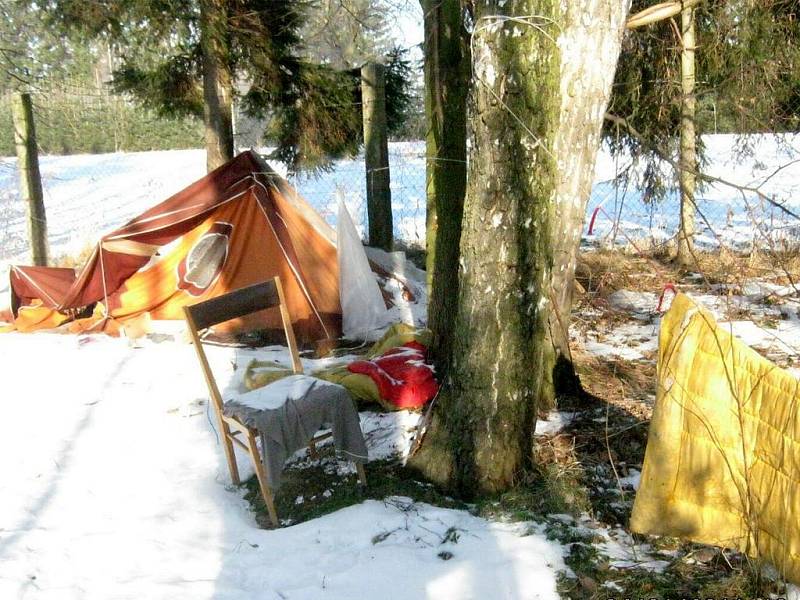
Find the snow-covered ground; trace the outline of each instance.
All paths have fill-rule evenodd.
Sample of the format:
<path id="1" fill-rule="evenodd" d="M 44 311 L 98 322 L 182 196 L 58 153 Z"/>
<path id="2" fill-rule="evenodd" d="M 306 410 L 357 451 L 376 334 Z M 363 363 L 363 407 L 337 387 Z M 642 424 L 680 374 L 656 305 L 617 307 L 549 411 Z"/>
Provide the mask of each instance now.
<path id="1" fill-rule="evenodd" d="M 710 311 L 721 326 L 745 343 L 800 377 L 800 294 L 793 288 L 755 281 L 741 294 L 728 295 L 725 286 L 718 285 L 713 293 L 684 290 L 692 298 Z M 654 293 L 619 289 L 608 297 L 609 310 L 623 321 L 615 320 L 612 326 L 607 326 L 601 319 L 600 325 L 571 330 L 572 341 L 588 353 L 600 357 L 608 357 L 630 361 L 645 360 L 655 363 L 658 344 L 660 314 L 655 311 L 659 301 Z M 666 293 L 661 309 L 668 310 L 672 300 L 672 294 Z M 600 313 L 593 311 L 582 316 L 593 322 Z M 736 319 L 731 319 L 730 314 L 741 315 Z"/>
<path id="2" fill-rule="evenodd" d="M 178 342 L 141 340 L 137 349 L 123 339 L 42 334 L 0 334 L 5 390 L 2 403 L 5 427 L 0 442 L 0 599 L 195 599 L 428 598 L 556 598 L 556 576 L 564 567 L 562 546 L 547 540 L 536 524 L 491 522 L 460 511 L 434 507 L 397 497 L 368 501 L 302 524 L 271 531 L 259 529 L 241 490 L 232 487 L 209 415 L 206 390 L 191 346 Z M 362 419 L 371 455 L 378 458 L 406 450 L 414 417 L 401 411 L 387 416 L 364 412 Z M 245 366 L 252 358 L 287 360 L 286 352 L 276 347 L 255 351 L 210 346 L 211 365 L 228 390 L 237 389 Z M 252 471 L 241 455 L 239 466 L 245 476 Z M 327 363 L 306 360 L 309 370 Z"/>
<path id="3" fill-rule="evenodd" d="M 207 394 L 191 346 L 158 336 L 139 340 L 136 347 L 124 339 L 39 333 L 0 335 L 6 391 L 3 404 L 6 426 L 0 449 L 0 598 L 364 598 L 556 598 L 556 579 L 569 549 L 545 538 L 542 524 L 490 522 L 464 512 L 413 503 L 400 496 L 362 503 L 312 521 L 274 531 L 260 530 L 241 490 L 231 487 L 206 400 Z M 43 162 L 52 254 L 75 254 L 102 234 L 203 175 L 204 161 L 201 150 L 100 156 L 44 157 Z M 757 282 L 730 295 L 724 288 L 694 292 L 696 297 L 743 339 L 767 355 L 795 365 L 800 364 L 800 315 L 795 291 Z M 573 342 L 591 354 L 631 361 L 654 361 L 657 341 L 656 291 L 619 291 L 608 301 L 618 317 L 612 327 L 574 331 Z M 337 196 L 343 193 L 354 216 L 363 215 L 363 163 L 343 160 L 335 171 L 317 180 L 294 179 L 298 189 L 331 221 Z M 595 545 L 613 568 L 663 569 L 663 557 L 636 543 L 624 529 L 573 517 L 570 526 L 600 540 Z M 24 211 L 16 195 L 13 160 L 0 160 L 0 260 L 25 262 Z M 417 414 L 364 412 L 361 417 L 372 459 L 405 455 L 411 445 Z M 796 164 L 768 177 L 787 155 L 757 154 L 766 166 L 722 163 L 720 174 L 747 183 L 761 175 L 766 188 L 799 204 L 800 175 Z M 413 216 L 395 221 L 417 236 L 424 229 L 424 161 L 421 144 L 394 145 L 392 156 L 409 164 L 407 178 L 393 178 L 399 200 L 404 186 L 419 193 L 419 206 L 395 207 Z M 274 347 L 256 351 L 211 347 L 212 366 L 229 391 L 237 389 L 246 364 L 254 358 L 287 362 L 285 349 Z M 554 412 L 536 426 L 539 436 L 556 436 L 578 413 Z M 601 154 L 592 206 L 601 202 L 612 163 Z M 737 210 L 733 197 L 712 188 L 708 199 Z M 420 322 L 425 297 L 418 303 L 397 316 Z M 638 473 L 634 469 L 618 485 L 636 488 Z M 328 361 L 304 360 L 307 371 L 332 364 Z M 598 238 L 608 236 L 609 230 L 598 216 Z M 252 471 L 248 461 L 239 461 L 243 476 Z M 632 236 L 645 221 L 633 219 Z M 447 531 L 458 531 L 457 545 Z"/>

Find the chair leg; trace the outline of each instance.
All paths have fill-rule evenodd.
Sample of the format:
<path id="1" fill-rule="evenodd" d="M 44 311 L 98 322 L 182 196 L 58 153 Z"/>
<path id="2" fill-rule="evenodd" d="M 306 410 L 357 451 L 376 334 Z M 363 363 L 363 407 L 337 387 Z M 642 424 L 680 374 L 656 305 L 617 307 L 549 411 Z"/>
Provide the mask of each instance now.
<path id="1" fill-rule="evenodd" d="M 359 481 L 362 486 L 366 487 L 367 483 L 365 471 L 364 466 L 361 462 L 355 462 L 358 475 Z"/>
<path id="2" fill-rule="evenodd" d="M 252 431 L 249 431 L 247 436 L 249 452 L 255 469 L 261 493 L 267 507 L 268 513 L 273 526 L 278 527 L 279 525 L 272 492 L 268 484 L 266 469 L 259 452 L 255 437 Z"/>
<path id="3" fill-rule="evenodd" d="M 240 479 L 233 444 L 230 438 L 231 434 L 228 424 L 221 420 L 220 421 L 221 435 L 225 454 L 232 482 L 235 486 L 240 484 Z"/>

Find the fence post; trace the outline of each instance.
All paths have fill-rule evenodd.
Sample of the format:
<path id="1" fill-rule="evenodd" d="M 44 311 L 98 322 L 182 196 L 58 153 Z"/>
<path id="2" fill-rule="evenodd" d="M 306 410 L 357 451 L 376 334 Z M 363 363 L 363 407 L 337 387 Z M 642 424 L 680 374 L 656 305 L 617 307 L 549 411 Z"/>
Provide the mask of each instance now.
<path id="1" fill-rule="evenodd" d="M 27 93 L 14 94 L 12 105 L 12 118 L 14 126 L 14 134 L 22 199 L 26 202 L 28 217 L 28 232 L 33 264 L 46 267 L 48 260 L 47 226 L 39 164 L 31 96 Z"/>
<path id="2" fill-rule="evenodd" d="M 681 35 L 682 39 L 681 60 L 681 79 L 682 85 L 680 143 L 680 225 L 678 235 L 678 246 L 677 259 L 680 264 L 687 265 L 692 264 L 694 251 L 693 240 L 695 229 L 695 196 L 697 163 L 696 156 L 696 144 L 695 117 L 696 109 L 695 86 L 695 24 L 694 7 L 684 7 L 681 14 L 682 20 Z"/>
<path id="3" fill-rule="evenodd" d="M 361 73 L 362 106 L 365 155 L 367 202 L 369 231 L 369 245 L 382 248 L 388 251 L 392 249 L 393 235 L 389 164 L 388 159 L 388 142 L 385 95 L 385 80 L 383 64 L 368 63 L 362 66 Z"/>

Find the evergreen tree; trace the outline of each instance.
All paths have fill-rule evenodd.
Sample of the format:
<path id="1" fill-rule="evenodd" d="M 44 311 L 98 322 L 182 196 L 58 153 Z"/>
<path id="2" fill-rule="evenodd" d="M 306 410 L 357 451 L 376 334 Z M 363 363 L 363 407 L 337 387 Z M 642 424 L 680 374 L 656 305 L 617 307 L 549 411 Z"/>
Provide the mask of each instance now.
<path id="1" fill-rule="evenodd" d="M 696 6 L 696 85 L 697 111 L 695 121 L 697 136 L 707 133 L 733 133 L 743 135 L 766 132 L 795 131 L 800 127 L 800 8 L 795 0 L 708 0 Z M 670 187 L 659 166 L 661 154 L 671 155 L 676 149 L 681 116 L 680 37 L 677 25 L 670 20 L 627 32 L 615 79 L 609 113 L 624 120 L 607 120 L 604 133 L 612 151 L 629 153 L 643 164 L 645 200 L 659 200 Z M 650 0 L 634 0 L 631 10 L 634 14 L 651 4 Z M 698 149 L 702 160 L 702 144 L 698 144 Z"/>
<path id="2" fill-rule="evenodd" d="M 705 82 L 703 131 L 742 133 L 796 131 L 800 129 L 800 6 L 796 0 L 741 0 L 724 2 L 717 0 L 705 7 L 703 17 L 699 22 L 704 32 L 697 51 L 698 66 Z"/>
<path id="3" fill-rule="evenodd" d="M 123 98 L 110 95 L 107 84 L 114 61 L 113 53 L 103 40 L 85 41 L 66 37 L 43 21 L 40 9 L 25 3 L 0 0 L 0 153 L 6 155 L 15 153 L 11 119 L 11 92 L 30 91 L 33 100 L 37 132 L 37 144 L 44 153 L 104 152 L 197 147 L 201 132 L 195 119 L 163 119 Z"/>
<path id="4" fill-rule="evenodd" d="M 393 50 L 393 43 L 389 31 L 393 8 L 387 0 L 318 0 L 308 9 L 306 22 L 302 29 L 302 38 L 304 42 L 303 55 L 316 62 L 329 64 L 335 68 L 344 70 L 359 67 L 367 62 L 383 62 L 384 58 Z"/>
<path id="5" fill-rule="evenodd" d="M 296 0 L 164 0 L 153 2 L 142 0 L 100 0 L 89 3 L 78 0 L 51 0 L 41 5 L 56 23 L 90 38 L 101 37 L 113 45 L 122 63 L 114 75 L 115 90 L 129 93 L 161 114 L 204 116 L 210 169 L 232 154 L 231 109 L 234 79 L 246 79 L 251 85 L 241 100 L 248 114 L 269 119 L 268 137 L 277 143 L 276 157 L 294 168 L 326 166 L 332 158 L 356 152 L 360 142 L 360 114 L 356 99 L 356 83 L 350 74 L 302 59 L 300 32 L 308 3 Z"/>

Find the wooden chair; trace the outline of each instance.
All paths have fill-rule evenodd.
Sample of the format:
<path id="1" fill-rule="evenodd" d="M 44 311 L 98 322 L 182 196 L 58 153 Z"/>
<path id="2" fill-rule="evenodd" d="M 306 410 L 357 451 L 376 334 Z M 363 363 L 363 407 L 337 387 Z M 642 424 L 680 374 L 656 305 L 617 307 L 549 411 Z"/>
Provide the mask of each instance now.
<path id="1" fill-rule="evenodd" d="M 279 277 L 271 280 L 240 289 L 218 297 L 184 308 L 185 317 L 207 385 L 222 438 L 223 446 L 232 481 L 236 485 L 241 484 L 234 452 L 234 444 L 248 452 L 253 463 L 261 492 L 273 526 L 279 526 L 272 490 L 268 484 L 267 465 L 262 461 L 257 442 L 258 432 L 237 418 L 223 414 L 223 401 L 202 345 L 201 332 L 214 325 L 265 309 L 279 307 L 292 363 L 293 374 L 303 374 L 303 369 Z M 317 456 L 316 444 L 331 436 L 331 431 L 313 437 L 309 444 L 309 450 L 313 459 Z M 356 466 L 360 483 L 366 485 L 364 466 L 356 461 Z"/>

